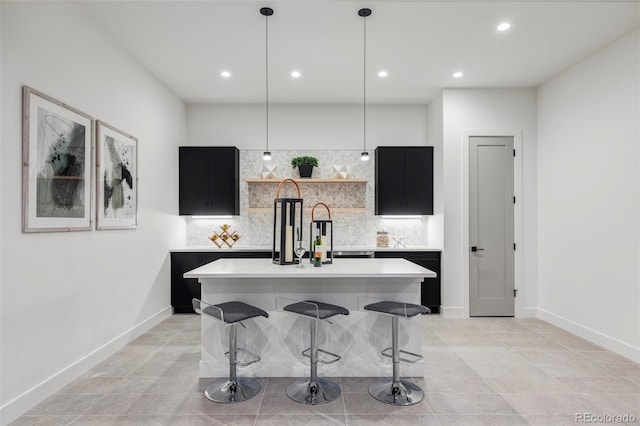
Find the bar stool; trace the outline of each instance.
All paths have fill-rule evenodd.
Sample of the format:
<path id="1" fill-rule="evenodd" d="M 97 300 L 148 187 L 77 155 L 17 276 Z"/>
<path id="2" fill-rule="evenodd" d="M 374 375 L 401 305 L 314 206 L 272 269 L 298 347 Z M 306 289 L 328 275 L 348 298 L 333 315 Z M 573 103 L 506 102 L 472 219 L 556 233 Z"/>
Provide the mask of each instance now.
<path id="1" fill-rule="evenodd" d="M 422 359 L 421 355 L 399 349 L 398 338 L 398 318 L 403 317 L 408 318 L 413 317 L 419 314 L 430 313 L 429 308 L 420 305 L 387 300 L 378 302 L 367 305 L 362 309 L 392 316 L 392 346 L 385 349 L 381 352 L 383 356 L 392 358 L 393 364 L 393 379 L 369 385 L 369 392 L 371 396 L 380 401 L 386 403 L 401 406 L 413 405 L 419 403 L 424 397 L 424 393 L 420 387 L 408 381 L 400 380 L 399 367 L 400 361 L 414 363 Z M 414 358 L 401 358 L 400 354 L 409 356 Z"/>
<path id="2" fill-rule="evenodd" d="M 216 379 L 206 388 L 205 393 L 206 398 L 212 401 L 222 403 L 230 403 L 246 401 L 256 395 L 260 390 L 260 385 L 256 380 L 249 378 L 238 378 L 236 372 L 237 366 L 244 367 L 260 361 L 260 357 L 242 348 L 237 347 L 236 340 L 237 324 L 239 323 L 244 327 L 241 321 L 260 316 L 268 318 L 268 313 L 257 307 L 238 301 L 233 301 L 212 305 L 208 305 L 196 298 L 192 299 L 194 311 L 199 314 L 204 313 L 231 326 L 229 333 L 229 351 L 224 354 L 229 360 L 229 379 Z M 241 352 L 247 356 L 249 360 L 241 362 L 237 358 L 237 352 Z M 207 306 L 202 308 L 202 304 Z"/>
<path id="3" fill-rule="evenodd" d="M 308 301 L 298 301 L 285 306 L 283 310 L 306 317 L 310 319 L 310 347 L 302 352 L 303 356 L 310 358 L 310 378 L 297 379 L 288 385 L 286 392 L 289 398 L 300 403 L 313 405 L 327 403 L 337 399 L 341 393 L 339 385 L 329 380 L 317 376 L 317 363 L 332 364 L 340 360 L 341 356 L 318 348 L 317 337 L 317 328 L 320 320 L 326 320 L 338 314 L 349 315 L 349 311 L 344 307 L 316 301 L 306 300 Z M 318 359 L 318 352 L 327 355 L 329 359 Z"/>

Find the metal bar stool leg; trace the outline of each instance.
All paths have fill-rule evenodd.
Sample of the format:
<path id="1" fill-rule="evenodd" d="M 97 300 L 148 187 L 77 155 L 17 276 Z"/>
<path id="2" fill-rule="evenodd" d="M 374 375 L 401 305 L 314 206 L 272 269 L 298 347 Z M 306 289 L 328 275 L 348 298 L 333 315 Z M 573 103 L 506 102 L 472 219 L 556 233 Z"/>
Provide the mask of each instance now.
<path id="1" fill-rule="evenodd" d="M 399 356 L 398 328 L 398 317 L 393 316 L 392 319 L 392 347 L 393 377 L 393 381 L 394 385 L 400 382 L 399 373 L 399 365 L 400 361 Z"/>
<path id="2" fill-rule="evenodd" d="M 250 378 L 237 378 L 237 344 L 236 339 L 237 323 L 230 324 L 229 335 L 229 379 L 219 379 L 215 380 L 209 385 L 205 391 L 206 398 L 212 401 L 222 403 L 229 403 L 246 401 L 256 395 L 260 390 L 260 386 L 258 382 Z"/>
<path id="3" fill-rule="evenodd" d="M 315 385 L 317 378 L 318 349 L 317 338 L 317 332 L 318 320 L 310 320 L 310 338 L 311 342 L 310 365 L 310 385 Z"/>
<path id="4" fill-rule="evenodd" d="M 393 377 L 391 381 L 386 381 L 379 383 L 375 383 L 369 386 L 369 392 L 371 396 L 380 401 L 385 403 L 402 406 L 406 406 L 419 403 L 424 397 L 424 392 L 416 385 L 408 381 L 400 380 L 399 373 L 399 366 L 400 360 L 398 338 L 398 316 L 392 316 L 392 349 L 393 371 Z"/>
<path id="5" fill-rule="evenodd" d="M 331 402 L 339 397 L 341 393 L 340 387 L 335 383 L 329 380 L 317 377 L 318 350 L 317 335 L 318 319 L 310 319 L 310 335 L 311 339 L 310 358 L 310 375 L 309 379 L 298 379 L 293 381 L 287 388 L 286 392 L 289 398 L 297 402 L 314 405 Z"/>

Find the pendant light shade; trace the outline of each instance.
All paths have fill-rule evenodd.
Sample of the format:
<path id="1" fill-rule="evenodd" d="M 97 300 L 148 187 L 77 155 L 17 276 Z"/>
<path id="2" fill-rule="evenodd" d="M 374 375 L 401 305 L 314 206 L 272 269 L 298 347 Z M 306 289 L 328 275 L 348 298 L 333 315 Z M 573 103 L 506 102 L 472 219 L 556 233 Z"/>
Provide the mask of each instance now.
<path id="1" fill-rule="evenodd" d="M 361 154 L 361 161 L 369 161 L 369 154 L 366 148 L 366 37 L 366 18 L 372 14 L 371 9 L 367 8 L 363 8 L 358 11 L 358 15 L 363 18 L 363 151 Z"/>
<path id="2" fill-rule="evenodd" d="M 263 160 L 267 161 L 271 160 L 271 153 L 269 150 L 269 98 L 268 57 L 268 17 L 274 14 L 273 8 L 264 7 L 260 9 L 260 13 L 265 17 L 265 105 L 266 141 L 266 148 L 263 154 Z"/>

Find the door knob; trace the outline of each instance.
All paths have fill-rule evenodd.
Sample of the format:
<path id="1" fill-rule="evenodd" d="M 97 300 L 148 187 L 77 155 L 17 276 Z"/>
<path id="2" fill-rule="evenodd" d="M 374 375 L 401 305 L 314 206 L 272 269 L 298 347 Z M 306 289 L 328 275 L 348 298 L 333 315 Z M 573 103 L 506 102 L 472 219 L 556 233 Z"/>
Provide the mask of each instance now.
<path id="1" fill-rule="evenodd" d="M 472 246 L 471 249 L 472 252 L 482 251 L 484 250 L 483 248 L 479 248 L 475 246 Z"/>

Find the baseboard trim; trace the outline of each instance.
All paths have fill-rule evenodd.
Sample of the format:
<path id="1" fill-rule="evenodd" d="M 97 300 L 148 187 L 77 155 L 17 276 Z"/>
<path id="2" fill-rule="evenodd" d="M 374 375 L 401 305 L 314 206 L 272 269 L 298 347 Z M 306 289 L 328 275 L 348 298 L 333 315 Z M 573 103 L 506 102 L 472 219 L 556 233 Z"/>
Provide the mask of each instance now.
<path id="1" fill-rule="evenodd" d="M 105 344 L 37 385 L 0 407 L 0 424 L 4 426 L 16 419 L 51 395 L 69 384 L 115 353 L 130 342 L 155 326 L 172 314 L 172 307 L 168 306 Z"/>
<path id="2" fill-rule="evenodd" d="M 640 347 L 636 347 L 612 337 L 582 325 L 563 317 L 544 310 L 545 309 L 537 308 L 537 317 L 554 325 L 560 328 L 570 332 L 591 342 L 602 347 L 625 357 L 635 362 L 640 362 Z"/>
<path id="3" fill-rule="evenodd" d="M 446 307 L 442 306 L 442 314 L 443 318 L 468 318 L 468 315 L 465 315 L 464 307 Z"/>
<path id="4" fill-rule="evenodd" d="M 517 315 L 517 317 L 524 318 L 538 318 L 538 308 L 532 307 L 524 307 L 520 309 L 519 315 Z"/>

